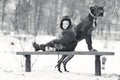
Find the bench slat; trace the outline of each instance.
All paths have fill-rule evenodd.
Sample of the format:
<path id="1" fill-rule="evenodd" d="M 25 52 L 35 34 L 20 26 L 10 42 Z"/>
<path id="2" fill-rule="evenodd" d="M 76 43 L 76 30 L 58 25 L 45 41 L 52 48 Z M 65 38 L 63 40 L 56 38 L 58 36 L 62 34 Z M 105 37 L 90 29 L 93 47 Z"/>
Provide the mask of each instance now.
<path id="1" fill-rule="evenodd" d="M 50 51 L 46 51 L 42 52 L 17 52 L 17 55 L 59 55 L 57 54 L 62 55 L 72 55 L 70 54 L 74 55 L 72 54 L 77 55 L 114 55 L 114 52 L 103 52 L 89 51 L 69 51 L 71 52 L 65 51 L 67 52 L 63 51 L 65 52 L 61 51 L 63 52 Z"/>

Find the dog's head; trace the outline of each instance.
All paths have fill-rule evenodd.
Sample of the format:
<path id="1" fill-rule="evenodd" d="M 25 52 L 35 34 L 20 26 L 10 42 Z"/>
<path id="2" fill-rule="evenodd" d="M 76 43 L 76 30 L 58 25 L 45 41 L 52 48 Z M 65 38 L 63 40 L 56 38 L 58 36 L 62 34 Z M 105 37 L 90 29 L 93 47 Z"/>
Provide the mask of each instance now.
<path id="1" fill-rule="evenodd" d="M 91 13 L 96 17 L 103 17 L 104 13 L 104 9 L 102 5 L 102 7 L 98 6 L 91 6 L 90 9 Z"/>

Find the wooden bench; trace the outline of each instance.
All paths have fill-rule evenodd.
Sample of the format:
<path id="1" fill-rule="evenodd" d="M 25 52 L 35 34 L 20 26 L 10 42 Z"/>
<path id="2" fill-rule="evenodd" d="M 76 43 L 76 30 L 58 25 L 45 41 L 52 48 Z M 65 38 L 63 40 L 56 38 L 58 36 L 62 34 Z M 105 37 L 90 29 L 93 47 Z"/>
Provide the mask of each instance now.
<path id="1" fill-rule="evenodd" d="M 108 56 L 106 55 L 114 55 L 114 52 L 103 52 L 89 51 L 71 51 L 69 52 L 59 52 L 59 55 L 91 55 L 95 56 L 95 75 L 100 76 L 101 76 L 101 63 L 100 56 L 104 55 Z M 17 52 L 17 55 L 24 55 L 26 59 L 25 64 L 25 71 L 27 72 L 31 72 L 31 55 L 58 55 L 58 52 L 54 51 L 46 51 L 44 52 Z"/>

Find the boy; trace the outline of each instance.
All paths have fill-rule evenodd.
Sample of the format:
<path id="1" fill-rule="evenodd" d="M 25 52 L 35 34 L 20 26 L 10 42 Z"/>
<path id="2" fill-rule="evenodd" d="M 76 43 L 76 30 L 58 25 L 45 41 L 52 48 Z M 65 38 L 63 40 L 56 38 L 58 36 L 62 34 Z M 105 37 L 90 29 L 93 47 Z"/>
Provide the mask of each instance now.
<path id="1" fill-rule="evenodd" d="M 36 51 L 41 50 L 45 51 L 46 47 L 49 47 L 56 48 L 56 51 L 59 51 L 57 50 L 62 51 L 74 51 L 75 48 L 77 44 L 76 35 L 76 34 L 72 28 L 73 26 L 71 20 L 72 19 L 68 16 L 64 16 L 62 20 L 61 19 L 60 27 L 63 31 L 62 32 L 59 39 L 55 39 L 45 44 L 39 45 L 35 43 L 33 43 L 33 47 L 34 47 Z M 62 72 L 60 66 L 61 68 L 61 64 L 63 61 L 64 69 L 67 73 L 68 71 L 66 68 L 66 66 L 67 62 L 75 55 L 62 55 L 62 56 L 59 60 L 57 65 L 55 66 L 57 67 L 59 72 Z"/>

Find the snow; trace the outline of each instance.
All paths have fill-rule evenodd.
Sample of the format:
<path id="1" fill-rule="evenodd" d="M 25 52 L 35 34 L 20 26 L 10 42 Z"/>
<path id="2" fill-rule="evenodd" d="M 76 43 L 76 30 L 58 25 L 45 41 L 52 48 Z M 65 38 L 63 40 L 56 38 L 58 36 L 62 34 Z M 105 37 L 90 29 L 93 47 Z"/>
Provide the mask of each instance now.
<path id="1" fill-rule="evenodd" d="M 102 70 L 102 76 L 95 76 L 94 73 L 95 72 L 94 69 L 95 68 L 94 63 L 95 57 L 93 56 L 86 56 L 78 55 L 73 57 L 73 58 L 67 65 L 68 70 L 70 70 L 70 73 L 65 72 L 61 73 L 58 72 L 57 69 L 54 68 L 57 62 L 58 58 L 58 56 L 54 55 L 42 55 L 40 56 L 36 55 L 32 56 L 32 72 L 29 73 L 24 71 L 25 65 L 24 61 L 25 59 L 23 56 L 17 55 L 16 54 L 17 51 L 34 51 L 33 47 L 32 46 L 32 41 L 33 43 L 35 38 L 32 36 L 25 35 L 17 36 L 11 35 L 13 36 L 7 35 L 8 36 L 0 35 L 1 39 L 0 40 L 1 45 L 0 46 L 0 80 L 120 80 L 120 78 L 117 76 L 120 75 L 120 68 L 119 70 L 120 64 L 120 48 L 120 41 L 113 41 L 99 40 L 93 39 L 93 47 L 99 51 L 111 51 L 115 52 L 115 55 L 113 56 L 105 56 L 107 59 L 107 61 L 105 65 L 105 70 Z M 50 41 L 51 40 L 56 38 L 57 37 L 42 35 L 38 35 L 36 38 L 36 42 L 40 44 L 43 44 Z M 87 47 L 85 42 L 84 40 L 80 42 L 79 42 L 75 50 L 78 51 L 86 51 L 87 49 Z M 13 44 L 15 45 L 11 45 L 11 42 L 15 43 Z"/>

